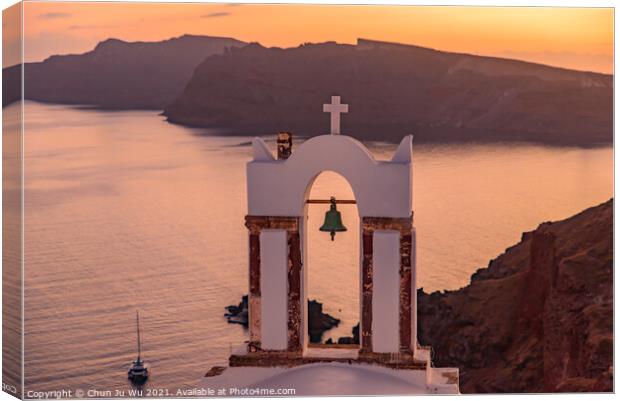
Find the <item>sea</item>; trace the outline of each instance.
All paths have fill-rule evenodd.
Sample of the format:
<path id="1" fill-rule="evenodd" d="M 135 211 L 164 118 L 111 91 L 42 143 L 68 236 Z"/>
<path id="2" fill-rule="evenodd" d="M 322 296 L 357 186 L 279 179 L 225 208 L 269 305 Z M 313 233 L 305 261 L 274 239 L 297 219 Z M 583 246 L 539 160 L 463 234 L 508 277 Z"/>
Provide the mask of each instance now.
<path id="1" fill-rule="evenodd" d="M 223 315 L 225 306 L 238 303 L 248 287 L 245 166 L 251 158 L 251 137 L 221 135 L 216 130 L 193 129 L 167 123 L 158 111 L 110 111 L 28 102 L 24 104 L 25 334 L 25 392 L 71 390 L 95 395 L 128 391 L 127 369 L 136 355 L 135 313 L 140 310 L 143 358 L 151 365 L 151 377 L 146 387 L 167 395 L 195 387 L 212 366 L 225 365 L 231 349 L 247 339 L 247 329 L 227 322 Z M 414 144 L 413 198 L 417 236 L 418 286 L 427 291 L 455 290 L 468 284 L 471 274 L 520 240 L 523 232 L 533 230 L 542 222 L 566 218 L 613 196 L 613 148 L 551 147 L 528 143 L 468 144 Z M 323 303 L 324 311 L 342 320 L 339 326 L 324 334 L 324 339 L 348 335 L 359 319 L 359 257 L 358 218 L 356 205 L 338 205 L 349 231 L 337 234 L 335 242 L 319 230 L 327 205 L 309 206 L 309 297 Z M 324 171 L 310 190 L 312 198 L 354 198 L 344 177 Z M 366 144 L 377 160 L 389 160 L 397 145 L 370 141 Z M 4 110 L 7 115 L 18 115 L 15 104 Z M 273 150 L 273 134 L 264 137 Z"/>

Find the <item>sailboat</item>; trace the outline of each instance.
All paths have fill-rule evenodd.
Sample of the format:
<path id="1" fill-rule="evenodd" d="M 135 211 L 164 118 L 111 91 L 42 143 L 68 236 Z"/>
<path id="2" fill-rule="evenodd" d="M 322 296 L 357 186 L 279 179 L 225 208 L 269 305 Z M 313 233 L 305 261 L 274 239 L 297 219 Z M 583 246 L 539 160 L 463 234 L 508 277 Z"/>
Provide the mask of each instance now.
<path id="1" fill-rule="evenodd" d="M 137 335 L 138 345 L 138 355 L 137 359 L 133 362 L 128 372 L 128 378 L 133 384 L 138 385 L 145 383 L 149 377 L 148 366 L 141 358 L 140 326 L 139 319 L 139 314 L 136 310 Z"/>

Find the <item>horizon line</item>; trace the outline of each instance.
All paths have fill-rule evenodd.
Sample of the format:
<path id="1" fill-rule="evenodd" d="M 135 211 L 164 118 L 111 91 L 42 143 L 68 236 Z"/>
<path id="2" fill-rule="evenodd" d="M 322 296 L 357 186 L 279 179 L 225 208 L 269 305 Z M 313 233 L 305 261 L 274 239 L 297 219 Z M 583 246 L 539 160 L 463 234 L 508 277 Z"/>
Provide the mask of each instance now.
<path id="1" fill-rule="evenodd" d="M 295 46 L 284 47 L 280 46 L 266 46 L 257 41 L 244 41 L 231 36 L 207 35 L 209 34 L 200 35 L 187 33 L 177 36 L 173 36 L 158 40 L 137 40 L 131 41 L 112 36 L 98 42 L 89 50 L 79 53 L 62 53 L 52 54 L 41 60 L 35 61 L 23 61 L 23 62 L 4 67 L 3 70 L 20 65 L 35 63 L 42 63 L 53 57 L 74 56 L 83 55 L 95 50 L 99 45 L 105 42 L 114 40 L 128 44 L 147 44 L 160 43 L 186 37 L 192 37 L 235 40 L 246 44 L 242 47 L 255 44 L 267 49 L 280 49 L 284 50 L 295 49 L 308 45 L 312 45 L 333 44 L 347 46 L 359 46 L 359 41 L 364 41 L 396 46 L 413 47 L 438 52 L 466 56 L 492 59 L 514 61 L 522 63 L 575 72 L 597 74 L 613 77 L 614 73 L 609 73 L 590 70 L 582 70 L 527 60 L 518 58 L 504 57 L 500 56 L 444 50 L 412 43 L 407 43 L 396 41 L 380 40 L 361 37 L 356 37 L 356 44 L 340 42 L 335 40 L 331 40 L 316 42 L 302 42 Z"/>

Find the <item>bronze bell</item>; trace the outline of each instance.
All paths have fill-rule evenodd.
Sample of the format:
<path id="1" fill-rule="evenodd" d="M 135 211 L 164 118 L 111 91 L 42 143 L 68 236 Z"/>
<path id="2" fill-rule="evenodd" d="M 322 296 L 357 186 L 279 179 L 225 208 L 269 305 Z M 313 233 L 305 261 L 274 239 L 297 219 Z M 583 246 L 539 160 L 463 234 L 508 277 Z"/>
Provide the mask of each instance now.
<path id="1" fill-rule="evenodd" d="M 330 210 L 325 213 L 325 218 L 324 223 L 319 230 L 325 232 L 329 232 L 333 242 L 335 237 L 336 232 L 343 232 L 348 230 L 342 223 L 341 213 L 337 210 L 335 197 L 330 197 Z"/>

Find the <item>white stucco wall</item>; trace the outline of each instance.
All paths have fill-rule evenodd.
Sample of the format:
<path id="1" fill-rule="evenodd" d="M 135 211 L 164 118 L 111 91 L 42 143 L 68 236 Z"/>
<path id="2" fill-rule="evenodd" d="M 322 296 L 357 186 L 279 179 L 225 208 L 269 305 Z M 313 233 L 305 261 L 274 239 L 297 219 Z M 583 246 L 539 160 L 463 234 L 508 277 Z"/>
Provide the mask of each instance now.
<path id="1" fill-rule="evenodd" d="M 411 167 L 412 137 L 408 136 L 404 138 L 390 161 L 376 161 L 364 145 L 355 139 L 345 135 L 324 135 L 311 138 L 295 149 L 288 160 L 274 160 L 273 156 L 262 140 L 257 138 L 253 141 L 254 160 L 247 164 L 248 214 L 259 216 L 301 216 L 306 198 L 313 182 L 322 171 L 333 171 L 343 176 L 349 183 L 355 195 L 360 216 L 395 217 L 407 217 L 411 215 L 412 207 L 412 172 Z"/>
<path id="2" fill-rule="evenodd" d="M 288 253 L 286 235 L 286 230 L 263 230 L 260 235 L 260 247 L 261 269 L 260 281 L 261 291 L 261 316 L 262 320 L 261 327 L 261 345 L 263 349 L 278 350 L 284 350 L 287 346 L 287 263 Z"/>
<path id="3" fill-rule="evenodd" d="M 395 231 L 375 231 L 373 239 L 373 301 L 372 308 L 373 317 L 372 322 L 373 344 L 373 352 L 398 352 L 399 348 L 399 294 L 400 278 L 399 274 L 400 262 L 399 246 L 400 242 L 400 234 Z"/>
<path id="4" fill-rule="evenodd" d="M 429 368 L 425 370 L 395 369 L 377 365 L 351 364 L 336 362 L 320 362 L 294 367 L 229 367 L 221 375 L 200 379 L 199 388 L 214 390 L 236 388 L 295 389 L 295 396 L 315 397 L 344 396 L 364 396 L 375 395 L 384 396 L 423 394 L 458 394 L 458 384 L 449 384 L 443 373 L 449 371 L 458 374 L 458 370 L 450 368 Z"/>

